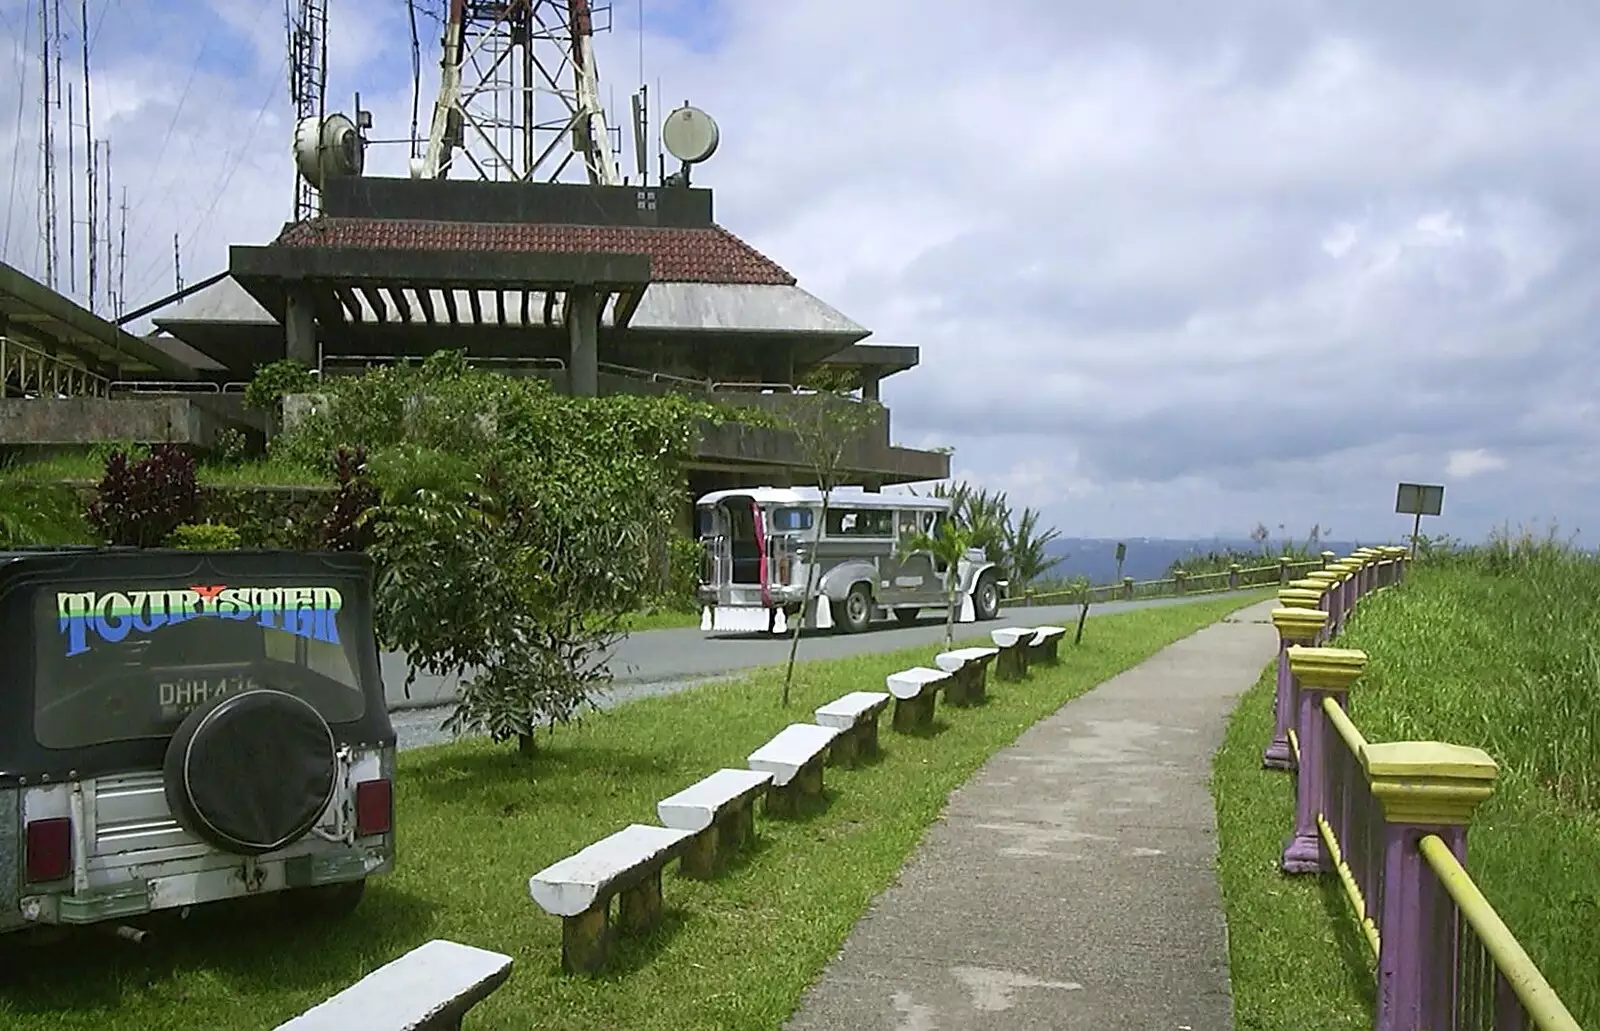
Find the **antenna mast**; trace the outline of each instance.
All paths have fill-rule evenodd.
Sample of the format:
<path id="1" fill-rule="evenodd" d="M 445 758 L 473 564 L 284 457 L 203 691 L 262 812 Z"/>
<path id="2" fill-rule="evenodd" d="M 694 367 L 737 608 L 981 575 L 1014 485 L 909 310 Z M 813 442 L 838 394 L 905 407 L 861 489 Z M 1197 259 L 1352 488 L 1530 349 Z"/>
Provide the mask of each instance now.
<path id="1" fill-rule="evenodd" d="M 46 285 L 53 289 L 57 287 L 57 216 L 54 144 L 54 108 L 60 104 L 59 75 L 53 75 L 52 53 L 59 50 L 60 42 L 54 30 L 59 28 L 51 19 L 52 4 L 41 0 L 40 9 L 42 90 L 42 160 L 41 207 Z M 57 23 L 59 19 L 59 8 L 55 7 Z"/>
<path id="2" fill-rule="evenodd" d="M 87 215 L 87 296 L 89 311 L 97 313 L 98 279 L 98 245 L 97 234 L 98 224 L 97 167 L 98 149 L 94 140 L 91 107 L 90 66 L 90 26 L 87 0 L 81 0 L 81 21 L 84 113 L 84 138 L 88 164 Z"/>
<path id="3" fill-rule="evenodd" d="M 325 0 L 285 0 L 285 13 L 290 61 L 289 82 L 291 101 L 295 108 L 295 124 L 298 133 L 301 126 L 316 126 L 319 133 L 326 114 L 327 9 Z M 294 222 L 300 222 L 319 213 L 318 191 L 304 175 L 295 174 Z"/>
<path id="4" fill-rule="evenodd" d="M 621 182 L 600 96 L 592 40 L 595 28 L 610 29 L 611 4 L 589 0 L 450 0 L 444 35 L 441 79 L 425 153 L 411 168 L 418 178 L 446 178 L 460 156 L 477 178 L 495 181 L 559 181 L 575 155 L 581 158 L 590 183 L 618 186 Z M 541 93 L 552 110 L 541 120 L 535 101 Z"/>

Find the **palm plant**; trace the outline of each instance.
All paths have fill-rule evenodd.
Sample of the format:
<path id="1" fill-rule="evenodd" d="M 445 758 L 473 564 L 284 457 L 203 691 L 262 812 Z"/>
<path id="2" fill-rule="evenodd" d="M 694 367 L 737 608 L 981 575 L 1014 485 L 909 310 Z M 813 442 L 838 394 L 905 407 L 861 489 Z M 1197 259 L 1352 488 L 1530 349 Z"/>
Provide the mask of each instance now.
<path id="1" fill-rule="evenodd" d="M 939 519 L 933 533 L 920 532 L 901 538 L 901 556 L 915 552 L 925 552 L 932 555 L 938 565 L 947 569 L 946 588 L 947 617 L 945 631 L 945 647 L 950 647 L 953 641 L 953 625 L 955 621 L 957 601 L 960 596 L 960 563 L 975 546 L 975 537 L 972 528 L 959 524 L 955 519 Z"/>

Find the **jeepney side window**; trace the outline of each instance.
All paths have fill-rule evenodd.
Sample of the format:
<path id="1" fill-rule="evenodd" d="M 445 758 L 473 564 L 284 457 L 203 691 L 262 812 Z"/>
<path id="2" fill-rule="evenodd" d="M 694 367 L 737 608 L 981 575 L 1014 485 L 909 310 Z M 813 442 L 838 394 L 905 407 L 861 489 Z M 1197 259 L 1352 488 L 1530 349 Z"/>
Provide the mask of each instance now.
<path id="1" fill-rule="evenodd" d="M 814 514 L 809 508 L 780 508 L 773 511 L 771 518 L 773 530 L 777 532 L 809 531 L 814 524 Z"/>
<path id="2" fill-rule="evenodd" d="M 897 537 L 904 538 L 915 536 L 919 531 L 918 513 L 913 510 L 903 510 L 897 513 Z"/>
<path id="3" fill-rule="evenodd" d="M 829 536 L 880 538 L 892 538 L 894 534 L 893 512 L 889 510 L 830 510 L 826 528 Z"/>

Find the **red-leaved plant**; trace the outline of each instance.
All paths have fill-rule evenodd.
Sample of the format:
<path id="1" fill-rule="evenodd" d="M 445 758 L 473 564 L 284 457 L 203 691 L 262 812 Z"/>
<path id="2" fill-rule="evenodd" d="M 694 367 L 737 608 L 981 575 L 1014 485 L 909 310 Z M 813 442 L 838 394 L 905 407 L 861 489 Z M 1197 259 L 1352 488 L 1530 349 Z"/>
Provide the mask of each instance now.
<path id="1" fill-rule="evenodd" d="M 177 446 L 163 444 L 155 446 L 147 458 L 132 463 L 122 450 L 115 451 L 108 457 L 96 499 L 88 506 L 87 519 L 108 544 L 118 546 L 152 547 L 161 545 L 178 526 L 196 520 L 202 505 L 194 458 Z"/>
<path id="2" fill-rule="evenodd" d="M 338 486 L 334 501 L 319 528 L 318 543 L 321 548 L 331 551 L 362 551 L 372 542 L 370 513 L 380 502 L 380 491 L 367 477 L 367 465 L 365 451 L 359 447 L 353 450 L 341 448 L 335 454 L 336 479 Z"/>

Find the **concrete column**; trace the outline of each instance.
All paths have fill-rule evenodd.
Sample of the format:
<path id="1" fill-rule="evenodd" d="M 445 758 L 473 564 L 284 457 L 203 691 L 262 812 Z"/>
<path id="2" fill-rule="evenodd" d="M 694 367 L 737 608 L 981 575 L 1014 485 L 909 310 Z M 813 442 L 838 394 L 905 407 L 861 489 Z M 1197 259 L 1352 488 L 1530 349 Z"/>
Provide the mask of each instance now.
<path id="1" fill-rule="evenodd" d="M 881 374 L 875 369 L 863 366 L 860 370 L 860 375 L 862 387 L 862 396 L 865 401 L 881 402 L 880 391 Z"/>
<path id="2" fill-rule="evenodd" d="M 304 288 L 291 288 L 288 293 L 284 326 L 287 358 L 301 363 L 313 369 L 320 369 L 320 354 L 317 342 L 316 322 L 312 298 L 309 290 Z"/>
<path id="3" fill-rule="evenodd" d="M 598 353 L 599 301 L 597 293 L 591 289 L 575 289 L 568 292 L 567 319 L 570 336 L 570 346 L 568 366 L 568 387 L 571 396 L 594 397 L 598 395 Z"/>

